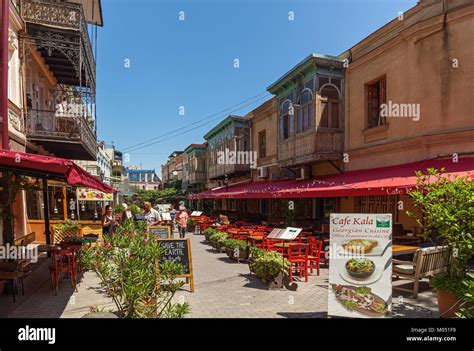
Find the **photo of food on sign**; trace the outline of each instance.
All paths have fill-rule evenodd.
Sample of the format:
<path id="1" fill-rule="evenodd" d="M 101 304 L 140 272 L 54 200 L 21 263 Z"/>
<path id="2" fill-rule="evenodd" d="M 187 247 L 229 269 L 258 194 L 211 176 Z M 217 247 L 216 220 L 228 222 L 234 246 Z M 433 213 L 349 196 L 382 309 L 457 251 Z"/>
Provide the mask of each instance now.
<path id="1" fill-rule="evenodd" d="M 391 293 L 392 289 L 391 276 L 392 253 L 391 246 L 392 222 L 390 214 L 331 214 L 330 223 L 330 264 L 329 279 L 330 287 L 328 297 L 328 315 L 362 318 L 389 317 L 391 309 Z"/>
<path id="2" fill-rule="evenodd" d="M 380 297 L 372 293 L 371 287 L 357 287 L 332 284 L 332 289 L 338 301 L 350 311 L 354 311 L 372 317 L 382 316 L 387 312 L 388 304 Z"/>

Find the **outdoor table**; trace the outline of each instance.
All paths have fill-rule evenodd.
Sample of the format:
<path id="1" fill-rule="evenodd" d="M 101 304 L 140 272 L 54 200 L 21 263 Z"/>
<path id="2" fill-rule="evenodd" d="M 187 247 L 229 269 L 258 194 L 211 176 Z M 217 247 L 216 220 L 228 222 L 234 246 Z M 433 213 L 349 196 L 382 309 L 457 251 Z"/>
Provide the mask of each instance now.
<path id="1" fill-rule="evenodd" d="M 39 245 L 38 247 L 38 251 L 41 252 L 48 252 L 52 250 L 58 250 L 62 248 L 58 245 L 51 245 L 45 244 L 43 245 Z"/>
<path id="2" fill-rule="evenodd" d="M 393 245 L 392 248 L 392 256 L 396 256 L 409 254 L 413 254 L 420 247 L 415 246 L 395 245 Z"/>
<path id="3" fill-rule="evenodd" d="M 265 237 L 263 236 L 248 236 L 247 239 L 249 241 L 251 241 L 255 243 L 256 242 L 261 242 L 263 241 Z"/>

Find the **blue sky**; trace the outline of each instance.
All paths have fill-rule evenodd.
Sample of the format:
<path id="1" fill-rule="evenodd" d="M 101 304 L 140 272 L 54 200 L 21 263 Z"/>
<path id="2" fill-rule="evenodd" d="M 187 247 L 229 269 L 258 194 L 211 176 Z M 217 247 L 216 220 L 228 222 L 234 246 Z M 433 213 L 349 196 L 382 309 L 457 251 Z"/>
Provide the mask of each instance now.
<path id="1" fill-rule="evenodd" d="M 131 164 L 140 165 L 144 168 L 155 168 L 160 173 L 160 166 L 174 150 L 182 150 L 191 143 L 202 143 L 204 134 L 231 112 L 244 115 L 271 96 L 265 93 L 267 87 L 312 52 L 337 55 L 349 48 L 397 16 L 399 11 L 405 11 L 416 4 L 416 0 L 170 0 L 103 0 L 104 27 L 99 29 L 98 37 L 97 98 L 98 137 L 126 152 L 128 148 L 154 138 L 154 144 L 129 152 Z M 180 11 L 184 11 L 185 21 L 179 21 Z M 294 12 L 294 21 L 289 20 L 289 11 Z M 239 59 L 239 68 L 234 67 L 234 59 Z M 184 107 L 185 115 L 180 115 L 180 106 Z"/>

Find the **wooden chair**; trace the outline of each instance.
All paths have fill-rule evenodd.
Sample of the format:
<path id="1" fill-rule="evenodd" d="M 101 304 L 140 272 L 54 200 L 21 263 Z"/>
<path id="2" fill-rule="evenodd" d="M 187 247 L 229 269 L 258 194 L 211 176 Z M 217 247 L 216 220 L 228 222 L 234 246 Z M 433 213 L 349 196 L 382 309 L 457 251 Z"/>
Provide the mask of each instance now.
<path id="1" fill-rule="evenodd" d="M 298 273 L 300 277 L 304 276 L 307 283 L 308 279 L 308 257 L 309 245 L 305 244 L 293 243 L 288 247 L 288 260 L 290 263 L 289 274 L 289 278 L 291 282 L 293 279 L 293 270 L 295 270 L 295 273 Z"/>
<path id="2" fill-rule="evenodd" d="M 412 262 L 393 259 L 392 263 L 393 265 L 393 269 L 392 274 L 395 279 L 401 279 L 414 281 L 413 289 L 407 289 L 396 286 L 393 286 L 393 289 L 413 293 L 413 298 L 417 298 L 419 287 L 419 280 L 426 277 L 430 278 L 446 271 L 448 248 L 447 246 L 439 246 L 435 247 L 421 248 L 416 251 Z"/>
<path id="3" fill-rule="evenodd" d="M 309 250 L 309 254 L 308 256 L 309 268 L 312 274 L 313 273 L 313 269 L 316 268 L 318 277 L 320 274 L 320 268 L 321 254 L 323 242 L 314 238 L 310 237 L 308 238 Z"/>
<path id="4" fill-rule="evenodd" d="M 75 250 L 73 249 L 62 249 L 58 250 L 51 250 L 52 265 L 50 266 L 50 270 L 51 284 L 53 289 L 56 295 L 58 294 L 59 280 L 61 273 L 67 274 L 70 278 L 72 287 L 77 291 L 76 265 Z"/>

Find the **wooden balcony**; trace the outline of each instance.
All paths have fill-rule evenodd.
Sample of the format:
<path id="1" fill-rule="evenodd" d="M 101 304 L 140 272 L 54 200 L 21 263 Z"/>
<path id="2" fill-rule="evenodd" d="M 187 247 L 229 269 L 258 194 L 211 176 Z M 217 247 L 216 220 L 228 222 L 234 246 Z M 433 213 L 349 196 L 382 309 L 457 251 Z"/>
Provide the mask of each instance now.
<path id="1" fill-rule="evenodd" d="M 58 157 L 81 160 L 95 160 L 97 153 L 97 146 L 96 137 L 91 127 L 83 115 L 69 112 L 59 113 L 57 111 L 29 110 L 27 118 L 27 129 L 26 133 L 27 139 L 44 148 Z"/>
<path id="2" fill-rule="evenodd" d="M 209 179 L 214 180 L 224 179 L 225 176 L 232 177 L 248 174 L 250 173 L 250 165 L 246 164 L 208 164 L 208 175 Z"/>
<path id="3" fill-rule="evenodd" d="M 202 172 L 194 171 L 190 171 L 188 174 L 188 178 L 187 180 L 190 185 L 198 183 L 202 183 L 206 182 L 207 178 L 207 173 L 203 171 Z"/>
<path id="4" fill-rule="evenodd" d="M 341 160 L 343 151 L 344 134 L 342 129 L 316 129 L 307 132 L 294 135 L 285 140 L 280 140 L 278 144 L 278 163 L 280 167 L 288 167 L 304 165 L 314 163 L 319 161 L 336 160 Z"/>
<path id="5" fill-rule="evenodd" d="M 26 39 L 35 43 L 42 56 L 60 84 L 85 87 L 95 90 L 96 75 L 96 66 L 83 9 L 82 4 L 53 0 L 22 0 L 22 16 L 26 23 Z"/>

